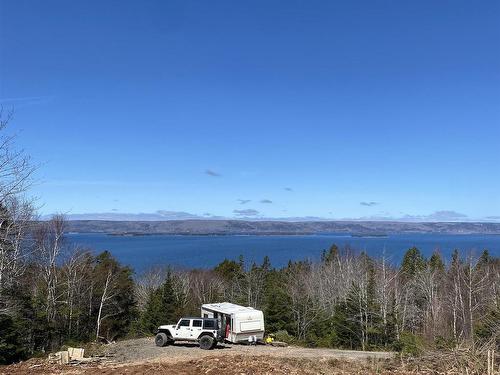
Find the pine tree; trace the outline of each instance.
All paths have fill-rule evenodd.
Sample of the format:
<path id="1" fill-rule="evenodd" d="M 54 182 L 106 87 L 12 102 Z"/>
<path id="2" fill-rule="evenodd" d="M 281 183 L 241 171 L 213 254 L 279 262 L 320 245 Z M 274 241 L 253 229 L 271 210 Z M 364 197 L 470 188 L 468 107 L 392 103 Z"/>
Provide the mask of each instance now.
<path id="1" fill-rule="evenodd" d="M 362 330 L 362 320 L 359 311 L 359 304 L 358 300 L 360 291 L 358 286 L 352 285 L 350 289 L 346 300 L 335 307 L 335 311 L 332 323 L 333 329 L 336 334 L 336 343 L 340 348 L 353 349 L 357 349 L 361 348 L 362 340 L 361 334 Z"/>
<path id="2" fill-rule="evenodd" d="M 232 260 L 225 259 L 214 268 L 214 272 L 220 276 L 225 280 L 231 282 L 236 278 L 240 278 L 242 274 L 243 270 L 243 264 L 241 260 L 239 263 Z"/>
<path id="3" fill-rule="evenodd" d="M 282 271 L 271 271 L 267 277 L 264 298 L 264 310 L 266 321 L 266 328 L 267 332 L 272 333 L 283 330 L 285 330 L 290 333 L 293 331 L 293 316 L 290 309 L 291 300 L 284 288 L 285 282 L 284 283 L 285 278 Z"/>
<path id="4" fill-rule="evenodd" d="M 12 362 L 23 358 L 25 354 L 21 342 L 19 332 L 20 334 L 21 329 L 11 317 L 6 315 L 0 315 L 0 364 L 8 364 Z"/>
<path id="5" fill-rule="evenodd" d="M 173 277 L 169 271 L 162 286 L 153 292 L 152 293 L 147 304 L 141 320 L 143 329 L 145 333 L 154 333 L 159 325 L 176 322 L 179 317 L 179 305 L 178 307 L 174 296 L 173 281 Z"/>
<path id="6" fill-rule="evenodd" d="M 425 260 L 421 254 L 420 250 L 414 246 L 408 250 L 405 254 L 402 263 L 401 269 L 404 274 L 409 277 L 414 277 L 417 273 L 425 268 Z"/>
<path id="7" fill-rule="evenodd" d="M 445 268 L 445 266 L 440 253 L 436 251 L 435 251 L 429 260 L 429 266 L 432 272 L 440 272 L 440 273 L 444 272 Z"/>
<path id="8" fill-rule="evenodd" d="M 323 262 L 327 264 L 337 259 L 339 255 L 339 249 L 337 245 L 335 244 L 333 244 L 328 251 L 329 252 L 323 251 L 321 259 L 322 261 Z"/>

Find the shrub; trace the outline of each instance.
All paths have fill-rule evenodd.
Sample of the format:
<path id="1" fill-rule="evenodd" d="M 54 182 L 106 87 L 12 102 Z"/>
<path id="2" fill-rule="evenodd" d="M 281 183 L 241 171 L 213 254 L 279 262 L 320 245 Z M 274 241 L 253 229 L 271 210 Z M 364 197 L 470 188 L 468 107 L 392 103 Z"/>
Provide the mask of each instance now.
<path id="1" fill-rule="evenodd" d="M 434 344 L 436 348 L 440 350 L 451 349 L 457 345 L 453 339 L 448 339 L 442 336 L 437 336 L 435 339 Z"/>
<path id="2" fill-rule="evenodd" d="M 281 330 L 272 334 L 277 342 L 278 341 L 284 342 L 288 344 L 293 344 L 297 342 L 296 338 L 292 336 L 285 330 Z"/>
<path id="3" fill-rule="evenodd" d="M 415 356 L 419 356 L 423 352 L 424 344 L 422 338 L 419 337 L 409 332 L 403 332 L 400 336 L 399 340 L 395 342 L 394 347 L 395 350 L 400 352 L 405 355 Z"/>
<path id="4" fill-rule="evenodd" d="M 0 315 L 0 364 L 8 364 L 12 362 L 17 361 L 24 358 L 26 354 L 20 341 L 19 329 L 17 322 L 10 317 L 5 315 Z"/>

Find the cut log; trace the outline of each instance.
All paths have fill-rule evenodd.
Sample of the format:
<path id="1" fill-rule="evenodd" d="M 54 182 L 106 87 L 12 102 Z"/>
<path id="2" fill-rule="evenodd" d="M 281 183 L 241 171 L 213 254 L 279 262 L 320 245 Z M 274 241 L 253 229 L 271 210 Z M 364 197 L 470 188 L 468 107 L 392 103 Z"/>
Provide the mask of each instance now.
<path id="1" fill-rule="evenodd" d="M 68 351 L 62 351 L 58 352 L 49 354 L 48 360 L 50 361 L 48 362 L 59 364 L 68 364 L 69 362 L 69 355 Z"/>
<path id="2" fill-rule="evenodd" d="M 271 344 L 272 346 L 281 347 L 288 347 L 288 344 L 284 342 L 277 341 L 273 341 Z"/>
<path id="3" fill-rule="evenodd" d="M 75 360 L 79 360 L 83 358 L 84 356 L 84 349 L 82 348 L 70 348 L 72 347 L 68 348 L 68 351 L 70 359 Z"/>

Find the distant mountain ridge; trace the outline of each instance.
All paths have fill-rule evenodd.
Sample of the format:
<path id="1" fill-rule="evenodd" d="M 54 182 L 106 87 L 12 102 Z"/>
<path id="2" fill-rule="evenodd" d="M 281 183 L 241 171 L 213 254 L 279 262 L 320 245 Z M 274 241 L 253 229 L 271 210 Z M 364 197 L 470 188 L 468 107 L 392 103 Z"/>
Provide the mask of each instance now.
<path id="1" fill-rule="evenodd" d="M 118 235 L 139 235 L 160 234 L 183 235 L 283 235 L 333 233 L 346 233 L 360 235 L 402 233 L 432 233 L 455 234 L 500 234 L 500 223 L 466 222 L 411 222 L 367 221 L 305 221 L 299 222 L 277 221 L 214 220 L 195 219 L 197 220 L 142 221 L 88 220 L 71 220 L 67 222 L 67 232 L 84 233 L 104 233 Z"/>

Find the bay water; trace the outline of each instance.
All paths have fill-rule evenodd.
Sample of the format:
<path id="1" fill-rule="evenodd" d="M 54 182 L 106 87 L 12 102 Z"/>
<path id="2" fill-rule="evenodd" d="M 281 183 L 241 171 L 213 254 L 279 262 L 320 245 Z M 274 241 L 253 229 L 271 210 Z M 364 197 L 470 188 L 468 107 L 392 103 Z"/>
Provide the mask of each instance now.
<path id="1" fill-rule="evenodd" d="M 391 263 L 399 265 L 406 250 L 416 245 L 427 258 L 437 249 L 447 261 L 454 249 L 459 249 L 464 255 L 471 252 L 478 255 L 486 248 L 493 256 L 500 256 L 500 235 L 407 234 L 392 234 L 387 236 L 357 237 L 345 234 L 297 235 L 245 235 L 201 236 L 151 235 L 137 236 L 124 236 L 90 233 L 71 233 L 66 236 L 72 245 L 88 249 L 96 253 L 107 250 L 122 263 L 131 267 L 139 274 L 150 267 L 168 265 L 185 268 L 211 268 L 227 258 L 237 260 L 241 254 L 247 264 L 254 262 L 261 263 L 264 257 L 269 256 L 272 266 L 279 267 L 286 265 L 289 260 L 319 260 L 322 252 L 334 244 L 340 247 L 349 246 L 357 252 L 364 251 L 371 256 L 376 257 L 386 256 Z"/>

